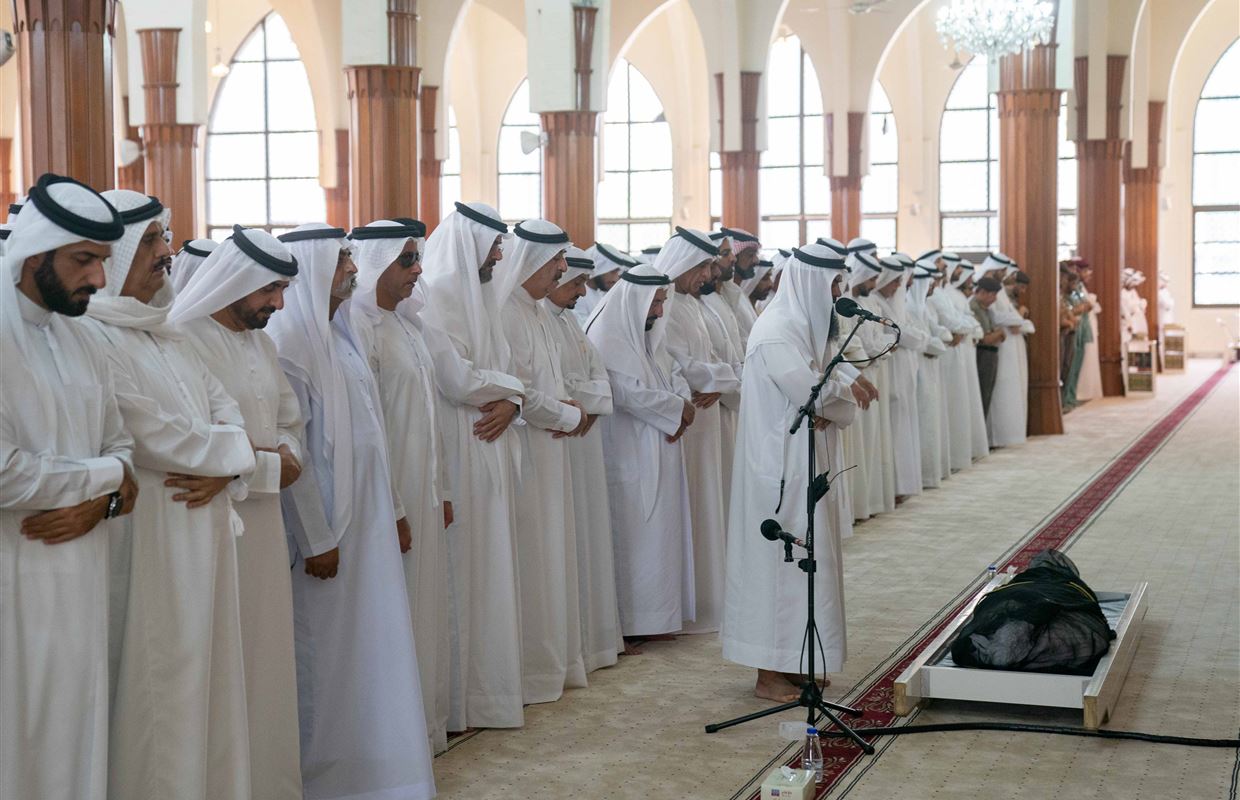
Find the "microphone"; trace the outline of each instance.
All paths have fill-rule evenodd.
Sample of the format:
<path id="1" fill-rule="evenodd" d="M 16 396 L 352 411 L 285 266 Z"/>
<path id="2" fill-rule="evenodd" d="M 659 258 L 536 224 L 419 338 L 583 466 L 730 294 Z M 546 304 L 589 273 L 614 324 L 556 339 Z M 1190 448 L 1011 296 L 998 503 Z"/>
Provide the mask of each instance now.
<path id="1" fill-rule="evenodd" d="M 898 330 L 899 326 L 891 320 L 876 315 L 860 306 L 856 301 L 848 297 L 840 297 L 834 304 L 835 311 L 841 316 L 848 318 L 856 317 L 863 320 L 875 322 Z"/>
<path id="2" fill-rule="evenodd" d="M 775 519 L 767 519 L 761 525 L 761 533 L 768 541 L 782 541 L 787 544 L 794 544 L 800 547 L 807 549 L 805 543 L 791 534 L 782 530 L 780 525 Z"/>

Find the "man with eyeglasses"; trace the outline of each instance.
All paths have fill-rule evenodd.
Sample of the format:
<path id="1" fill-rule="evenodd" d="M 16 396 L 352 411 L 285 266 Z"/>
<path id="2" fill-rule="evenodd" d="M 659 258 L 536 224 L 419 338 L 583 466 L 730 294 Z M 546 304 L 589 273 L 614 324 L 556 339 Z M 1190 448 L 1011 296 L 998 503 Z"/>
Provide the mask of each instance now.
<path id="1" fill-rule="evenodd" d="M 113 538 L 111 645 L 114 664 L 114 700 L 109 748 L 109 795 L 128 796 L 137 786 L 149 797 L 243 798 L 249 796 L 249 751 L 238 592 L 236 536 L 239 531 L 227 486 L 237 476 L 253 473 L 256 458 L 239 409 L 168 316 L 174 296 L 166 275 L 172 254 L 165 239 L 170 214 L 157 199 L 126 189 L 103 193 L 118 211 L 126 229 L 106 266 L 107 282 L 87 307 L 87 322 L 114 369 L 117 404 L 135 444 L 134 463 L 140 494 L 129 524 Z"/>
<path id="2" fill-rule="evenodd" d="M 383 219 L 355 229 L 350 234 L 358 276 L 358 289 L 344 310 L 376 380 L 384 417 L 394 489 L 408 516 L 407 538 L 400 542 L 428 734 L 434 752 L 446 750 L 449 702 L 450 636 L 447 526 L 454 520 L 447 479 L 447 462 L 436 399 L 435 366 L 426 342 L 427 332 L 418 314 L 425 302 L 418 282 L 422 272 L 420 251 L 426 230 L 420 221 L 409 219 L 401 222 Z"/>

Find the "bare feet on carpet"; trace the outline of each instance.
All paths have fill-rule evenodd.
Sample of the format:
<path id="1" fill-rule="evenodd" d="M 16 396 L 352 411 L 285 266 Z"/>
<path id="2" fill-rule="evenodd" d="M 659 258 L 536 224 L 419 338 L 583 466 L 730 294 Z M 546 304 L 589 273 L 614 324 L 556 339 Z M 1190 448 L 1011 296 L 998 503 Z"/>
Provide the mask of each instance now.
<path id="1" fill-rule="evenodd" d="M 765 670 L 758 670 L 758 675 L 755 685 L 754 693 L 756 697 L 781 703 L 796 701 L 800 695 L 799 687 L 795 686 L 787 679 L 783 673 Z"/>
<path id="2" fill-rule="evenodd" d="M 789 673 L 780 673 L 789 683 L 799 688 L 806 682 L 807 676 L 803 674 Z M 830 685 L 830 680 L 826 677 L 815 679 L 820 689 L 824 689 Z"/>
<path id="3" fill-rule="evenodd" d="M 653 635 L 644 635 L 624 637 L 625 650 L 621 652 L 624 655 L 638 655 L 643 654 L 640 645 L 649 642 L 675 642 L 677 637 L 673 634 L 655 634 Z"/>
<path id="4" fill-rule="evenodd" d="M 624 650 L 620 653 L 625 656 L 642 655 L 642 651 L 638 644 L 645 640 L 635 637 L 624 637 Z"/>

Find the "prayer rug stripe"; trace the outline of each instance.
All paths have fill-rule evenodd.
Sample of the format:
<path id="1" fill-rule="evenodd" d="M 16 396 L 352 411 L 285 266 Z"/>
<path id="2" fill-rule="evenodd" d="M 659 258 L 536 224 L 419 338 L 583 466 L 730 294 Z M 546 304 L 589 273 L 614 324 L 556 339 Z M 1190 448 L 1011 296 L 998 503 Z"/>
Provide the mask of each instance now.
<path id="1" fill-rule="evenodd" d="M 1183 400 L 1148 428 L 1095 475 L 1072 497 L 1050 514 L 996 564 L 1001 573 L 1010 565 L 1022 570 L 1034 555 L 1048 548 L 1060 548 L 1081 532 L 1192 414 L 1227 375 L 1233 364 L 1224 364 Z M 953 601 L 931 617 L 918 631 L 921 635 L 912 643 L 907 642 L 867 676 L 837 702 L 864 710 L 865 717 L 847 722 L 856 729 L 906 724 L 916 717 L 916 712 L 906 718 L 895 717 L 892 708 L 892 688 L 894 681 L 917 655 L 931 642 L 968 602 L 985 579 L 980 578 L 961 591 Z M 849 741 L 839 736 L 823 738 L 824 776 L 815 797 L 822 798 L 836 788 L 847 774 L 864 759 L 875 760 L 895 741 L 895 737 L 876 740 L 876 755 L 867 757 Z M 761 793 L 756 788 L 770 768 L 769 764 L 734 796 L 757 800 Z M 791 743 L 781 751 L 783 763 L 793 766 L 799 762 L 799 743 Z"/>

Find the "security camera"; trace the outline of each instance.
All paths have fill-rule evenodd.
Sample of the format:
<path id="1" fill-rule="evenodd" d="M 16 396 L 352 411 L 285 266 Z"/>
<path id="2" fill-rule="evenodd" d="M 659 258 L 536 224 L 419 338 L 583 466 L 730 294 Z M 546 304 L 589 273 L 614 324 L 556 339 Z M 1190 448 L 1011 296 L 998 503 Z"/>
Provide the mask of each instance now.
<path id="1" fill-rule="evenodd" d="M 10 31 L 0 30 L 0 66 L 2 66 L 10 60 L 16 51 L 16 45 L 13 35 Z"/>

